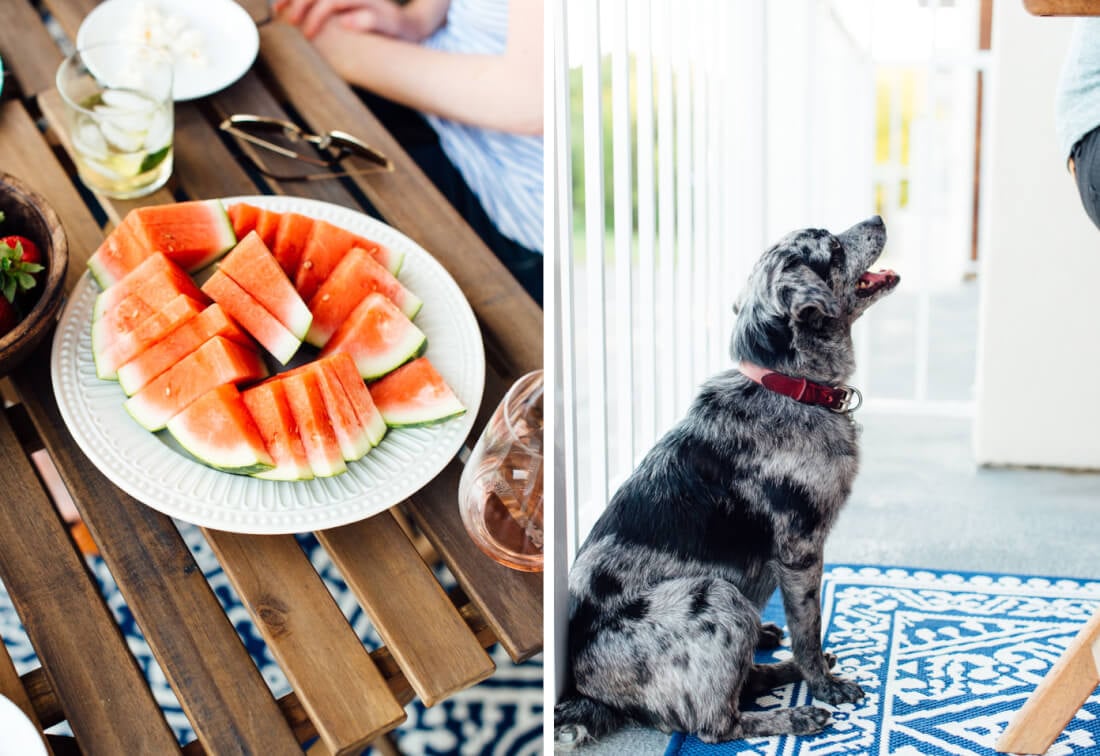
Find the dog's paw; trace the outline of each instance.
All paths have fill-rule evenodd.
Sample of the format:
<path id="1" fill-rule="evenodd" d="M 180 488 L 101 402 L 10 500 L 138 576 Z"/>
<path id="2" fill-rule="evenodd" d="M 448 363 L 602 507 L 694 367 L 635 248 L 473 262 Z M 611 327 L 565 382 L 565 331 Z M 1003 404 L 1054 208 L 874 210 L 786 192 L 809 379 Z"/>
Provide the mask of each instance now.
<path id="1" fill-rule="evenodd" d="M 822 708 L 811 706 L 804 706 L 791 709 L 791 728 L 790 733 L 796 735 L 813 735 L 821 732 L 830 724 L 831 712 Z"/>
<path id="2" fill-rule="evenodd" d="M 847 681 L 837 677 L 827 676 L 826 678 L 810 683 L 811 692 L 814 698 L 833 705 L 845 703 L 853 703 L 861 699 L 864 694 L 860 686 L 853 682 Z"/>
<path id="3" fill-rule="evenodd" d="M 768 622 L 760 624 L 757 644 L 757 648 L 763 650 L 771 650 L 779 647 L 783 636 L 783 631 L 777 624 Z"/>

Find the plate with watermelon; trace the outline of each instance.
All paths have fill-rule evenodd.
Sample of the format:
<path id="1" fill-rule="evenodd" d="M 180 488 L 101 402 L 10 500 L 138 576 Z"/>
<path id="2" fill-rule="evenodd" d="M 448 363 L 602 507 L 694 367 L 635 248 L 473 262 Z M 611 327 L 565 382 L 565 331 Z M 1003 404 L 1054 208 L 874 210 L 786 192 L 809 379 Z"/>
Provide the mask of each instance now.
<path id="1" fill-rule="evenodd" d="M 55 334 L 51 361 L 54 390 L 63 418 L 81 449 L 108 478 L 133 497 L 170 516 L 202 526 L 242 533 L 297 533 L 333 527 L 366 518 L 399 503 L 429 482 L 454 458 L 467 438 L 481 401 L 485 374 L 484 350 L 475 316 L 456 282 L 428 252 L 392 227 L 354 210 L 300 197 L 248 196 L 143 208 L 131 211 L 89 259 L 89 269 L 74 288 Z"/>

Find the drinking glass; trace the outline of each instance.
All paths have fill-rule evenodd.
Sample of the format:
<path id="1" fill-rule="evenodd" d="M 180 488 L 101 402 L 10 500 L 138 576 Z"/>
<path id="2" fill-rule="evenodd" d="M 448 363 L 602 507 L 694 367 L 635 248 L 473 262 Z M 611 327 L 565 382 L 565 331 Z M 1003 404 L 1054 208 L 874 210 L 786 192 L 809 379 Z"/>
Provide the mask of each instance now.
<path id="1" fill-rule="evenodd" d="M 164 185 L 172 171 L 173 109 L 173 70 L 170 55 L 158 48 L 113 41 L 78 50 L 63 61 L 57 72 L 56 84 L 64 103 L 66 125 L 80 179 L 94 192 L 113 198 L 132 198 L 149 194 Z"/>
<path id="2" fill-rule="evenodd" d="M 464 524 L 472 539 L 488 556 L 511 568 L 527 571 L 541 571 L 543 563 L 543 475 L 542 471 L 543 397 L 543 372 L 538 370 L 521 377 L 510 389 L 494 412 L 465 465 L 459 484 L 459 505 Z"/>

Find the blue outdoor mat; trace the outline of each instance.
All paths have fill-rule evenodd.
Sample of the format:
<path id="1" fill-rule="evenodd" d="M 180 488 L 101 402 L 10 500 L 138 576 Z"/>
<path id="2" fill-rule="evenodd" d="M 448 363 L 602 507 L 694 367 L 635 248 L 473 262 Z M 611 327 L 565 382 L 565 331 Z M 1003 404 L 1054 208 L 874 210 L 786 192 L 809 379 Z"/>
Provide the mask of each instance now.
<path id="1" fill-rule="evenodd" d="M 923 570 L 835 566 L 826 570 L 823 591 L 824 647 L 838 656 L 836 672 L 861 684 L 867 697 L 857 703 L 835 707 L 832 725 L 818 736 L 760 738 L 708 746 L 691 735 L 675 734 L 665 756 L 725 756 L 735 754 L 806 756 L 813 754 L 897 754 L 905 756 L 992 754 L 995 741 L 1053 664 L 1100 605 L 1100 582 L 1015 576 L 945 573 Z M 1047 753 L 1060 755 L 1100 753 L 1100 694 L 1094 694 Z M 757 702 L 761 709 L 812 703 L 808 690 L 802 683 L 780 689 Z M 764 619 L 785 626 L 781 602 L 775 597 L 764 612 Z M 772 654 L 758 654 L 758 661 L 776 661 L 790 656 L 787 637 L 783 647 Z"/>
<path id="2" fill-rule="evenodd" d="M 534 756 L 541 753 L 543 668 L 540 656 L 516 666 L 497 645 L 490 653 L 498 669 L 491 679 L 455 695 L 429 709 L 416 701 L 407 707 L 408 720 L 394 732 L 400 749 L 410 756 Z M 290 692 L 290 686 L 237 597 L 210 548 L 196 528 L 182 523 L 179 530 L 276 698 Z M 189 723 L 101 558 L 93 557 L 87 560 L 105 598 L 172 729 L 183 744 L 195 738 Z M 370 649 L 382 645 L 370 622 L 323 549 L 310 534 L 298 539 L 354 629 Z M 35 654 L 5 591 L 0 585 L 0 634 L 20 674 L 38 665 Z M 453 578 L 443 572 L 444 588 L 453 585 Z M 55 732 L 68 732 L 64 723 Z"/>

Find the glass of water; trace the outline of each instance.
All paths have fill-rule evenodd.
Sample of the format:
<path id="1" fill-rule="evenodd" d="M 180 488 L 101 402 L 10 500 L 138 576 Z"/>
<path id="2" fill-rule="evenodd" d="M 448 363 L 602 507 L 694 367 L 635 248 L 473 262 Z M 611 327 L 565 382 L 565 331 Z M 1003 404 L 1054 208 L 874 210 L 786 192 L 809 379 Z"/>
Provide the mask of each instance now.
<path id="1" fill-rule="evenodd" d="M 113 41 L 78 50 L 63 61 L 57 73 L 56 84 L 64 102 L 66 123 L 74 158 L 81 180 L 94 192 L 113 198 L 132 198 L 149 194 L 164 185 L 172 172 L 173 107 L 173 69 L 170 54 L 157 48 Z"/>

